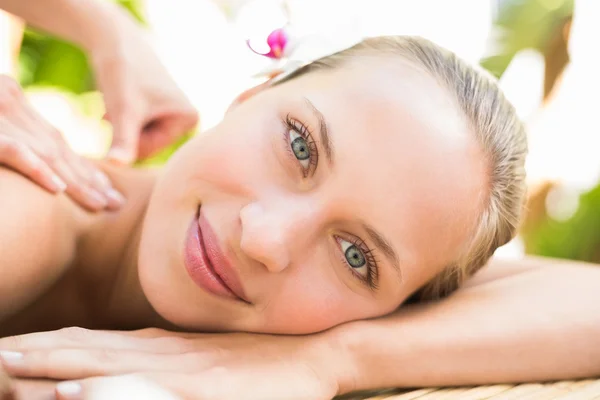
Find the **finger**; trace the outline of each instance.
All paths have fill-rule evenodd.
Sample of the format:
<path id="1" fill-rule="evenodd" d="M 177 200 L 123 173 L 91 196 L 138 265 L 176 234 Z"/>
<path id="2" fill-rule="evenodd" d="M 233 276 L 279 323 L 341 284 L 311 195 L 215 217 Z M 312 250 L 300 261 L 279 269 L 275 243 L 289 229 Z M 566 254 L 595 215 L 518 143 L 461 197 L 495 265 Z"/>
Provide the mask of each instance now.
<path id="1" fill-rule="evenodd" d="M 51 400 L 55 399 L 55 390 L 56 382 L 48 380 L 43 380 L 31 379 L 25 380 L 21 379 L 14 381 L 15 395 L 13 400 Z"/>
<path id="2" fill-rule="evenodd" d="M 226 368 L 212 368 L 195 374 L 166 372 L 137 373 L 110 377 L 91 378 L 58 383 L 56 392 L 58 400 L 79 400 L 138 399 L 164 399 L 209 400 L 234 399 L 246 399 L 279 400 L 287 397 L 280 392 L 274 391 L 271 384 L 257 385 L 257 377 L 261 376 L 255 373 L 232 376 Z M 287 399 L 292 395 L 299 399 L 321 399 L 332 397 L 316 396 L 312 394 L 288 393 Z"/>
<path id="3" fill-rule="evenodd" d="M 19 126 L 31 136 L 36 138 L 40 137 L 42 138 L 49 137 L 56 143 L 64 143 L 64 138 L 58 129 L 51 124 L 36 111 L 23 94 L 20 98 L 20 105 L 10 117 L 17 126 Z"/>
<path id="4" fill-rule="evenodd" d="M 199 337 L 188 334 L 183 334 L 155 329 L 147 329 L 129 332 L 111 331 L 97 331 L 74 327 L 47 332 L 39 332 L 23 335 L 0 338 L 0 354 L 6 351 L 13 352 L 23 352 L 35 350 L 50 350 L 58 348 L 95 349 L 122 350 L 147 351 L 158 353 L 170 353 L 190 351 L 193 345 L 192 338 Z"/>
<path id="5" fill-rule="evenodd" d="M 81 179 L 78 175 L 66 161 L 62 159 L 55 159 L 51 165 L 54 170 L 67 184 L 66 194 L 83 207 L 91 211 L 99 211 L 105 209 L 108 205 L 108 201 L 105 195 L 98 191 Z"/>
<path id="6" fill-rule="evenodd" d="M 198 122 L 198 115 L 195 109 L 191 109 L 187 111 L 178 111 L 170 113 L 169 112 L 163 113 L 146 124 L 140 138 L 139 147 L 139 159 L 146 158 L 176 141 L 185 134 L 193 131 Z"/>
<path id="7" fill-rule="evenodd" d="M 141 131 L 142 121 L 133 113 L 125 110 L 114 116 L 113 125 L 113 139 L 108 153 L 107 158 L 127 165 L 132 163 L 137 159 L 139 138 Z"/>
<path id="8" fill-rule="evenodd" d="M 126 400 L 135 399 L 158 400 L 178 400 L 182 398 L 167 390 L 150 378 L 143 376 L 139 374 L 100 378 L 92 378 L 79 381 L 69 381 L 59 383 L 56 388 L 56 396 L 58 400 Z"/>
<path id="9" fill-rule="evenodd" d="M 7 115 L 11 115 L 14 111 L 19 105 L 21 100 L 22 94 L 22 90 L 19 84 L 15 80 L 8 76 L 0 73 L 0 114 Z"/>
<path id="10" fill-rule="evenodd" d="M 122 207 L 125 202 L 125 197 L 118 191 L 114 188 L 110 180 L 106 174 L 86 159 L 75 154 L 69 151 L 65 157 L 67 162 L 77 174 L 80 180 L 97 192 L 103 194 L 107 202 L 106 210 L 116 210 Z"/>
<path id="11" fill-rule="evenodd" d="M 4 372 L 2 368 L 0 368 L 0 400 L 10 400 L 14 399 L 14 395 L 15 391 L 13 382 L 8 375 Z"/>
<path id="12" fill-rule="evenodd" d="M 88 178 L 82 177 L 78 169 L 77 165 L 79 165 L 77 160 L 82 158 L 74 154 L 65 144 L 55 143 L 50 140 L 43 140 L 40 138 L 31 142 L 30 146 L 33 152 L 39 156 L 66 185 L 66 194 L 83 207 L 92 211 L 97 211 L 107 208 L 108 203 L 107 196 L 94 187 L 92 178 Z"/>
<path id="13" fill-rule="evenodd" d="M 199 357 L 182 354 L 160 354 L 151 352 L 105 349 L 53 349 L 47 350 L 28 351 L 21 353 L 12 353 L 3 352 L 2 357 L 2 367 L 13 376 L 21 378 L 72 379 L 80 379 L 94 376 L 117 375 L 142 371 L 159 371 L 186 372 L 194 368 L 199 368 L 204 366 Z"/>
<path id="14" fill-rule="evenodd" d="M 67 185 L 45 162 L 28 147 L 19 143 L 15 140 L 8 138 L 0 138 L 0 163 L 13 169 L 26 176 L 33 181 L 53 193 L 62 192 L 66 190 Z"/>

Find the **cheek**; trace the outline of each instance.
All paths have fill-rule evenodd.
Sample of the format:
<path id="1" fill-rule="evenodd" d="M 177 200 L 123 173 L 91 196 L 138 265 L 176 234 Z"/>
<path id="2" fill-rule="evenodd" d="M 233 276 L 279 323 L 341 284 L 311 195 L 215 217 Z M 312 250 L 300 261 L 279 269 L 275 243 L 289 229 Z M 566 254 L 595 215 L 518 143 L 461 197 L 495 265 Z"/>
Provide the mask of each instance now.
<path id="1" fill-rule="evenodd" d="M 292 267 L 293 270 L 279 276 L 277 282 L 270 282 L 271 287 L 278 287 L 277 291 L 270 294 L 267 307 L 263 312 L 262 321 L 263 329 L 268 332 L 301 334 L 317 332 L 348 321 L 370 317 L 377 315 L 377 305 L 374 301 L 351 290 L 340 278 L 329 263 L 324 263 L 321 258 L 320 262 L 308 262 L 300 266 Z"/>
<path id="2" fill-rule="evenodd" d="M 233 195 L 245 195 L 251 192 L 264 182 L 271 182 L 273 173 L 278 170 L 274 168 L 274 150 L 272 144 L 272 139 L 274 135 L 273 127 L 266 124 L 242 124 L 235 122 L 224 122 L 214 129 L 206 133 L 187 148 L 183 157 L 186 161 L 180 164 L 186 169 L 179 168 L 183 174 L 188 175 L 191 181 L 207 184 L 221 192 Z"/>
<path id="3" fill-rule="evenodd" d="M 323 330 L 348 320 L 350 314 L 345 306 L 346 302 L 341 292 L 324 283 L 313 284 L 296 280 L 292 287 L 288 287 L 284 294 L 272 300 L 277 304 L 269 309 L 265 315 L 264 326 L 267 331 L 271 330 L 275 332 L 304 334 Z"/>

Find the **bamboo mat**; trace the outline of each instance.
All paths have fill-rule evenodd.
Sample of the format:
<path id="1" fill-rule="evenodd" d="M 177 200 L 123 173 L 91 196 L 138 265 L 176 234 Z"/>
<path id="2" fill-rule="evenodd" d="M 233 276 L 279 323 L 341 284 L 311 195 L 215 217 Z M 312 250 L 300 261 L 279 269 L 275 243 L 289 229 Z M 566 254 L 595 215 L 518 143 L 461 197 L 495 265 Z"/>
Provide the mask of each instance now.
<path id="1" fill-rule="evenodd" d="M 406 390 L 392 390 L 375 393 L 374 392 L 342 396 L 338 400 L 469 400 L 552 400 L 556 399 L 565 400 L 600 400 L 600 379 L 588 379 L 577 381 L 564 381 L 548 383 L 535 383 L 512 385 L 496 385 L 472 387 L 446 388 L 430 388 Z"/>

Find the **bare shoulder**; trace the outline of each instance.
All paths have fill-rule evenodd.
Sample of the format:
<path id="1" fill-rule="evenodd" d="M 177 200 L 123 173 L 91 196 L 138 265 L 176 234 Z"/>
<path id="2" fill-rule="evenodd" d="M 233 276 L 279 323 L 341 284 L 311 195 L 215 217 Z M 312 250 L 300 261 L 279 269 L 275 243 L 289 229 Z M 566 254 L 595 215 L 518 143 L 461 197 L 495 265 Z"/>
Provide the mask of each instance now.
<path id="1" fill-rule="evenodd" d="M 88 218 L 87 213 L 79 210 L 64 196 L 51 194 L 17 173 L 0 167 L 0 321 L 28 304 L 60 277 L 75 255 L 76 241 L 79 230 L 83 229 Z"/>

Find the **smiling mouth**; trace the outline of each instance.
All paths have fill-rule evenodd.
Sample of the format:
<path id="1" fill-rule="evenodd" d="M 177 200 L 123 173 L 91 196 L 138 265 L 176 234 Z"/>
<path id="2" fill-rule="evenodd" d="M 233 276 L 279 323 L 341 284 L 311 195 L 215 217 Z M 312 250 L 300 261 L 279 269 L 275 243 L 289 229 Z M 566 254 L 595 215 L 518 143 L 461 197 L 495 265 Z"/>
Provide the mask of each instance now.
<path id="1" fill-rule="evenodd" d="M 200 208 L 191 222 L 188 231 L 184 254 L 186 269 L 192 280 L 202 289 L 220 297 L 237 300 L 249 304 L 236 273 L 219 246 L 218 240 L 211 226 L 201 213 Z"/>

